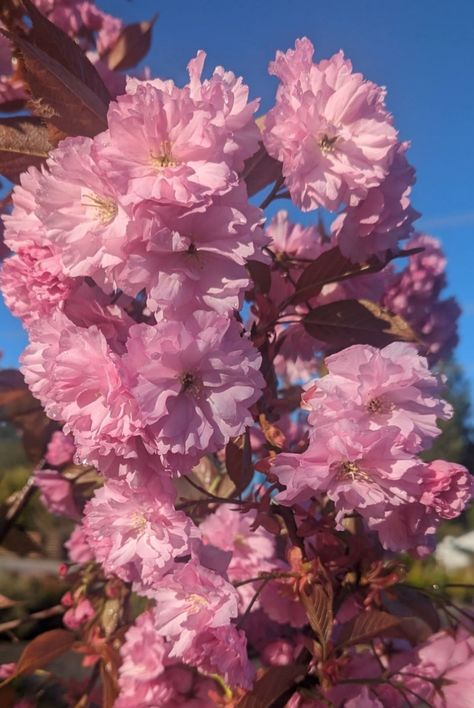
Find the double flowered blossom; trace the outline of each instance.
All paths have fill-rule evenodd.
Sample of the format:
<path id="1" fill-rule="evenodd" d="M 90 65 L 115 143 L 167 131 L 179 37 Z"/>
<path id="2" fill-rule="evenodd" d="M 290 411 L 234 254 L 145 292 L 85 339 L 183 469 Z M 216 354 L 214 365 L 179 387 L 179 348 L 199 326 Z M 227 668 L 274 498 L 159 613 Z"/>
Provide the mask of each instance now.
<path id="1" fill-rule="evenodd" d="M 341 51 L 330 59 L 314 64 L 312 58 L 314 50 L 310 41 L 305 38 L 296 42 L 295 49 L 286 53 L 278 52 L 275 61 L 270 64 L 270 72 L 280 79 L 275 106 L 266 114 L 263 138 L 269 154 L 282 162 L 285 181 L 294 202 L 305 212 L 321 206 L 333 212 L 342 204 L 354 205 L 367 196 L 368 190 L 379 185 L 386 176 L 393 158 L 397 137 L 390 115 L 384 105 L 385 91 L 352 71 L 352 66 Z"/>
<path id="2" fill-rule="evenodd" d="M 279 455 L 271 468 L 285 488 L 277 497 L 284 503 L 305 502 L 317 495 L 326 494 L 334 504 L 338 522 L 342 525 L 344 516 L 355 511 L 361 515 L 369 528 L 377 531 L 384 547 L 394 550 L 408 548 L 423 553 L 429 548 L 436 528 L 452 507 L 454 516 L 471 500 L 473 488 L 466 469 L 439 461 L 429 464 L 422 463 L 415 455 L 439 434 L 437 419 L 448 419 L 452 413 L 451 407 L 438 396 L 439 382 L 429 370 L 425 359 L 419 356 L 412 345 L 393 343 L 380 350 L 366 345 L 356 345 L 326 359 L 327 375 L 309 385 L 303 396 L 303 404 L 309 411 L 310 439 L 308 449 L 301 455 L 290 453 Z"/>
<path id="3" fill-rule="evenodd" d="M 197 540 L 199 533 L 189 517 L 174 508 L 173 499 L 169 492 L 154 485 L 141 490 L 131 490 L 125 482 L 109 481 L 97 491 L 84 510 L 84 522 L 83 527 L 89 546 L 107 574 L 114 574 L 126 581 L 134 584 L 135 589 L 148 588 L 159 583 L 163 576 L 172 569 L 176 559 L 190 553 L 193 538 Z"/>

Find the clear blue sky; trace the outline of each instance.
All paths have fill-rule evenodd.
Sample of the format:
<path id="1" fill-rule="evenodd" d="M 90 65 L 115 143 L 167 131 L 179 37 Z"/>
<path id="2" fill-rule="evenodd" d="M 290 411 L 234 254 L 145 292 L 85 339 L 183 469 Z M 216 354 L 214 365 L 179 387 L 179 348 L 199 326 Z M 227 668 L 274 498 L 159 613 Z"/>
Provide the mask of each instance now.
<path id="1" fill-rule="evenodd" d="M 461 342 L 456 353 L 471 381 L 474 382 L 474 272 L 474 77 L 474 3 L 470 0 L 339 0 L 331 2 L 311 0 L 241 0 L 237 2 L 214 0 L 156 2 L 149 0 L 97 0 L 100 7 L 129 21 L 148 18 L 156 12 L 161 13 L 155 28 L 154 43 L 147 62 L 154 74 L 185 82 L 187 61 L 201 48 L 208 52 L 207 70 L 219 64 L 243 76 L 252 88 L 253 97 L 262 96 L 262 111 L 271 107 L 276 84 L 267 74 L 267 65 L 277 48 L 285 49 L 293 45 L 295 38 L 306 35 L 314 42 L 319 59 L 342 48 L 358 70 L 374 81 L 388 87 L 388 105 L 394 114 L 401 137 L 413 141 L 409 159 L 417 169 L 417 184 L 414 191 L 414 205 L 423 215 L 418 226 L 442 239 L 448 258 L 449 292 L 457 297 L 464 311 L 461 322 Z M 20 325 L 2 308 L 0 312 L 4 365 L 14 365 L 25 341 Z"/>

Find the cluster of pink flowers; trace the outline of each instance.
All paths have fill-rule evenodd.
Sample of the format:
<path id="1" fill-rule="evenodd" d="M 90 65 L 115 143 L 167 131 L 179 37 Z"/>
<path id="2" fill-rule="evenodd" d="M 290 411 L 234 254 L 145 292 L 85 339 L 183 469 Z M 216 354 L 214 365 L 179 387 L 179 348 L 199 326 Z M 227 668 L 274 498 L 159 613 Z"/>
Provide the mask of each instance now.
<path id="1" fill-rule="evenodd" d="M 135 591 L 147 606 L 121 635 L 118 708 L 218 704 L 212 697 L 219 685 L 231 705 L 253 685 L 257 657 L 260 670 L 306 661 L 310 689 L 318 675 L 321 703 L 296 691 L 285 705 L 294 708 L 330 703 L 340 707 L 405 705 L 389 685 L 378 688 L 381 671 L 440 707 L 439 695 L 457 696 L 472 666 L 472 641 L 443 631 L 414 648 L 382 646 L 378 656 L 337 643 L 351 619 L 382 604 L 381 590 L 400 578 L 385 571 L 384 550 L 422 555 L 432 550 L 439 523 L 460 515 L 474 494 L 466 468 L 440 459 L 426 464 L 421 457 L 453 410 L 441 396 L 442 378 L 431 372 L 420 351 L 432 359 L 446 354 L 454 343 L 455 303 L 438 299 L 445 283 L 443 257 L 436 242 L 412 231 L 418 215 L 409 202 L 414 173 L 384 103 L 385 91 L 356 73 L 341 53 L 315 64 L 311 41 L 303 39 L 269 65 L 281 84 L 261 131 L 254 118 L 258 105 L 241 79 L 219 67 L 203 80 L 204 51 L 188 63 L 189 82 L 182 88 L 170 80 L 131 78 L 108 109 L 108 128 L 94 137 L 69 137 L 61 141 L 41 167 L 28 169 L 12 192 L 12 212 L 5 216 L 5 243 L 14 253 L 4 264 L 0 282 L 8 306 L 23 322 L 30 340 L 21 360 L 25 381 L 50 418 L 64 427 L 52 437 L 34 480 L 48 509 L 79 522 L 66 545 L 73 573 L 87 568 L 75 591 L 63 596 L 66 627 L 88 634 L 89 647 L 104 641 L 97 587 L 110 599 Z M 326 304 L 365 299 L 405 317 L 422 341 L 421 347 L 397 341 L 381 348 L 362 343 L 345 348 L 306 325 L 309 312 Z M 271 196 L 289 196 L 305 212 L 321 207 L 337 214 L 327 233 L 323 225 L 295 226 L 281 210 L 263 231 L 263 211 L 250 203 L 245 180 L 253 158 L 266 150 L 262 165 L 281 162 Z M 52 20 L 102 57 L 122 26 L 87 2 L 36 2 Z M 308 606 L 314 586 L 332 600 L 344 584 L 334 621 L 323 633 Z M 103 477 L 81 496 L 68 471 L 73 465 L 93 465 Z M 404 239 L 415 252 L 402 272 L 388 264 Z M 306 269 L 321 257 L 325 265 L 320 289 L 308 281 Z M 345 598 L 354 576 L 367 571 L 369 578 L 357 596 Z M 213 471 L 205 480 L 195 470 L 200 461 Z M 310 291 L 307 298 L 297 290 L 302 277 Z M 257 458 L 261 478 L 252 477 Z M 199 495 L 187 498 L 183 485 Z"/>
<path id="2" fill-rule="evenodd" d="M 428 464 L 421 461 L 418 455 L 440 431 L 436 420 L 449 418 L 452 413 L 451 407 L 438 394 L 440 383 L 428 368 L 426 360 L 418 355 L 413 345 L 394 343 L 380 350 L 366 345 L 356 345 L 326 358 L 327 375 L 307 385 L 302 404 L 309 410 L 310 439 L 308 449 L 302 454 L 286 453 L 276 457 L 272 470 L 285 489 L 276 497 L 285 504 L 304 503 L 319 495 L 326 495 L 333 502 L 339 527 L 344 529 L 344 516 L 356 512 L 363 518 L 368 528 L 377 532 L 383 547 L 392 550 L 413 550 L 422 553 L 432 549 L 435 530 L 442 520 L 458 514 L 470 500 L 474 489 L 468 472 L 462 466 L 439 460 Z"/>

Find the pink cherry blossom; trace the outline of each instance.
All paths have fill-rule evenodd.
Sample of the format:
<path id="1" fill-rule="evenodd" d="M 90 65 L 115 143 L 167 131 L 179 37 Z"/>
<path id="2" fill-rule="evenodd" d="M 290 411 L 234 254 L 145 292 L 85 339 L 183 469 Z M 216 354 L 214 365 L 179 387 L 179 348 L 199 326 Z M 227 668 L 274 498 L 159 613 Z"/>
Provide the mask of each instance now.
<path id="1" fill-rule="evenodd" d="M 68 629 L 76 630 L 83 624 L 95 616 L 96 613 L 90 601 L 86 598 L 82 598 L 76 605 L 67 610 L 63 616 L 63 622 Z"/>
<path id="2" fill-rule="evenodd" d="M 67 479 L 58 471 L 49 469 L 39 469 L 35 471 L 33 478 L 35 485 L 40 491 L 41 501 L 52 514 L 58 515 L 62 515 L 77 519 L 79 515 L 74 499 L 72 486 L 71 482 Z"/>
<path id="3" fill-rule="evenodd" d="M 232 624 L 218 627 L 207 629 L 197 635 L 193 643 L 184 656 L 186 663 L 196 667 L 205 674 L 211 675 L 216 674 L 223 678 L 226 684 L 233 687 L 238 686 L 250 689 L 255 671 L 247 656 L 247 641 L 245 633 L 237 629 Z"/>
<path id="4" fill-rule="evenodd" d="M 384 105 L 385 93 L 383 89 L 364 79 L 361 74 L 353 73 L 351 64 L 341 52 L 318 64 L 308 63 L 314 49 L 307 38 L 297 42 L 296 50 L 283 57 L 280 53 L 268 69 L 281 80 L 275 107 L 266 114 L 263 138 L 269 154 L 283 163 L 283 174 L 293 200 L 304 212 L 322 206 L 334 212 L 342 203 L 353 205 L 367 196 L 368 190 L 379 185 L 388 173 L 396 142 L 396 132 L 392 125 L 392 120 Z"/>
<path id="5" fill-rule="evenodd" d="M 440 433 L 437 423 L 438 419 L 448 419 L 452 414 L 452 407 L 439 396 L 441 380 L 429 371 L 426 359 L 418 355 L 415 346 L 399 342 L 394 342 L 381 349 L 366 345 L 354 345 L 326 358 L 325 363 L 329 374 L 307 385 L 302 404 L 309 410 L 309 423 L 315 428 L 334 420 L 352 419 L 363 429 L 381 430 L 388 426 L 394 426 L 399 429 L 400 438 L 409 450 L 419 450 Z"/>
<path id="6" fill-rule="evenodd" d="M 248 204 L 245 188 L 241 185 L 222 197 L 217 197 L 206 207 L 199 206 L 186 210 L 169 207 L 156 208 L 152 202 L 146 202 L 136 209 L 134 218 L 128 229 L 124 259 L 111 272 L 110 279 L 133 298 L 144 287 L 147 292 L 147 307 L 154 312 L 158 310 L 169 316 L 179 317 L 193 309 L 212 309 L 222 313 L 241 308 L 243 289 L 249 287 L 249 274 L 245 266 L 248 259 L 258 256 L 258 250 L 265 242 L 260 226 L 261 212 Z"/>
<path id="7" fill-rule="evenodd" d="M 474 639 L 460 628 L 456 633 L 442 631 L 432 635 L 425 643 L 404 656 L 395 656 L 391 666 L 397 680 L 413 690 L 434 708 L 447 708 L 451 706 L 458 708 L 472 708 L 472 678 L 474 670 Z"/>
<path id="8" fill-rule="evenodd" d="M 221 505 L 216 511 L 208 516 L 200 525 L 204 543 L 211 544 L 227 551 L 232 551 L 232 556 L 227 571 L 228 576 L 231 581 L 241 581 L 258 576 L 260 572 L 270 571 L 273 566 L 272 562 L 275 555 L 275 545 L 274 538 L 262 527 L 252 530 L 255 514 L 248 514 L 244 515 L 226 505 Z M 252 599 L 258 587 L 258 583 L 248 583 L 237 588 L 241 602 L 241 610 L 244 611 Z M 259 606 L 258 597 L 253 606 L 255 610 Z"/>
<path id="9" fill-rule="evenodd" d="M 419 336 L 431 365 L 442 358 L 448 359 L 458 341 L 457 324 L 461 311 L 454 298 L 441 299 L 441 292 L 446 284 L 446 260 L 439 241 L 427 235 L 417 234 L 407 244 L 407 248 L 423 248 L 422 252 L 410 256 L 407 267 L 395 276 L 391 285 L 387 290 L 382 301 L 383 306 L 395 313 L 403 316 Z"/>
<path id="10" fill-rule="evenodd" d="M 71 436 L 57 430 L 58 431 L 54 431 L 48 444 L 45 459 L 48 464 L 56 467 L 60 467 L 72 462 L 75 452 L 75 446 Z"/>
<path id="11" fill-rule="evenodd" d="M 189 554 L 191 539 L 199 534 L 189 518 L 183 512 L 175 510 L 171 499 L 156 484 L 143 490 L 131 490 L 126 483 L 109 480 L 102 488 L 96 490 L 93 498 L 87 503 L 84 514 L 84 530 L 89 544 L 96 558 L 102 565 L 106 573 L 116 575 L 125 581 L 134 583 L 137 588 L 155 585 L 172 567 L 176 558 Z"/>
<path id="12" fill-rule="evenodd" d="M 75 527 L 69 538 L 64 545 L 68 552 L 68 555 L 71 562 L 81 564 L 91 562 L 94 558 L 93 553 L 86 539 L 86 536 L 82 524 Z"/>
<path id="13" fill-rule="evenodd" d="M 64 272 L 71 276 L 86 275 L 93 276 L 100 265 L 106 267 L 121 262 L 123 241 L 128 221 L 128 216 L 114 182 L 107 176 L 107 172 L 93 154 L 93 140 L 83 137 L 75 137 L 64 140 L 50 155 L 47 162 L 48 171 L 41 178 L 37 194 L 37 213 L 43 225 L 47 237 L 60 253 Z"/>
<path id="14" fill-rule="evenodd" d="M 387 175 L 381 184 L 368 190 L 367 196 L 355 206 L 349 206 L 332 222 L 331 229 L 343 254 L 356 262 L 362 262 L 374 254 L 383 256 L 386 250 L 396 250 L 399 240 L 408 238 L 413 230 L 413 221 L 420 216 L 412 207 L 410 201 L 411 188 L 414 182 L 414 171 L 406 159 L 405 154 L 408 147 L 408 143 L 400 143 Z"/>
<path id="15" fill-rule="evenodd" d="M 134 206 L 145 198 L 161 203 L 188 206 L 208 200 L 213 196 L 224 193 L 237 184 L 237 176 L 229 166 L 224 152 L 226 132 L 213 124 L 216 110 L 210 107 L 202 108 L 198 102 L 192 100 L 187 90 L 174 87 L 169 91 L 158 88 L 146 81 L 134 87 L 134 92 L 118 97 L 117 102 L 110 104 L 108 115 L 109 130 L 96 138 L 95 155 L 114 182 L 127 197 L 126 202 Z"/>
<path id="16" fill-rule="evenodd" d="M 132 706 L 148 706 L 167 705 L 169 700 L 174 696 L 174 691 L 172 686 L 165 676 L 166 667 L 165 662 L 168 652 L 168 647 L 163 639 L 157 632 L 155 628 L 153 611 L 147 611 L 139 616 L 127 632 L 121 649 L 122 663 L 119 670 L 119 679 L 120 695 L 115 705 L 121 708 L 128 708 Z"/>
<path id="17" fill-rule="evenodd" d="M 63 273 L 59 256 L 54 254 L 49 247 L 39 247 L 33 246 L 29 248 L 23 248 L 16 254 L 6 259 L 3 263 L 0 278 L 0 284 L 6 304 L 14 315 L 22 319 L 26 326 L 33 321 L 49 315 L 58 307 L 62 307 L 74 289 L 80 285 L 80 281 L 70 278 Z"/>
<path id="18" fill-rule="evenodd" d="M 156 601 L 155 614 L 155 627 L 159 634 L 172 642 L 170 657 L 181 657 L 191 646 L 195 638 L 204 631 L 227 626 L 238 614 L 238 595 L 236 590 L 221 576 L 201 566 L 194 561 L 190 561 L 184 565 L 178 567 L 171 573 L 166 576 L 154 590 L 152 595 Z"/>
<path id="19" fill-rule="evenodd" d="M 198 311 L 184 321 L 162 321 L 152 327 L 142 324 L 131 327 L 124 364 L 131 373 L 130 389 L 138 406 L 140 421 L 145 424 L 152 438 L 152 444 L 163 458 L 164 463 L 176 469 L 196 464 L 204 452 L 216 451 L 232 437 L 239 435 L 253 420 L 248 410 L 259 397 L 263 382 L 259 369 L 261 359 L 258 352 L 242 334 L 236 322 L 212 312 Z"/>

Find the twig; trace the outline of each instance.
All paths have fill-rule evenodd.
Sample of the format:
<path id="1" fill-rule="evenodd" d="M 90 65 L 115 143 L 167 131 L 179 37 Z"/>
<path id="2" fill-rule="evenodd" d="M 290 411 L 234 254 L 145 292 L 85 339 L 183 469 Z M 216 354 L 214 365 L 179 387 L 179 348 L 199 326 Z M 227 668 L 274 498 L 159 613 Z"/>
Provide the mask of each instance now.
<path id="1" fill-rule="evenodd" d="M 13 502 L 9 507 L 4 517 L 0 521 L 0 544 L 7 534 L 15 520 L 29 501 L 35 491 L 35 487 L 33 475 L 32 474 L 21 490 L 17 494 Z"/>
<path id="2" fill-rule="evenodd" d="M 64 613 L 65 609 L 63 605 L 56 605 L 50 608 L 33 613 L 30 615 L 0 624 L 0 633 L 7 632 L 31 620 L 40 620 L 59 615 Z"/>

